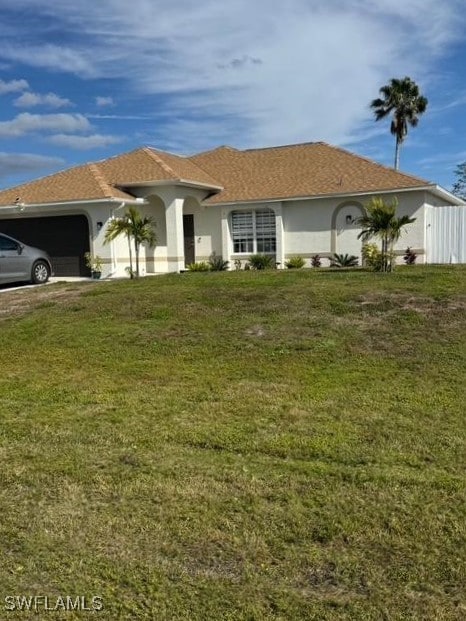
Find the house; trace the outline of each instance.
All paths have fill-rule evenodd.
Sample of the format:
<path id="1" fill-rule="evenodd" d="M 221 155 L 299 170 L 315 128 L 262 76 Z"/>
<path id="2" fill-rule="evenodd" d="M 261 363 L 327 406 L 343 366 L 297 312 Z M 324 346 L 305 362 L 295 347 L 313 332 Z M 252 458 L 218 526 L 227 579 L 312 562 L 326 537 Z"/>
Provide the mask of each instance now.
<path id="1" fill-rule="evenodd" d="M 317 142 L 261 149 L 241 150 L 225 146 L 189 157 L 185 157 L 145 147 L 104 160 L 79 166 L 0 192 L 0 231 L 18 238 L 24 242 L 47 250 L 52 257 L 56 275 L 88 275 L 83 256 L 88 250 L 104 258 L 104 276 L 123 276 L 130 262 L 127 241 L 122 237 L 106 245 L 104 239 L 108 221 L 124 214 L 128 205 L 137 205 L 142 213 L 152 216 L 156 222 L 157 242 L 155 249 L 143 248 L 141 254 L 142 273 L 178 272 L 194 261 L 205 261 L 213 252 L 231 262 L 239 260 L 244 263 L 253 252 L 273 254 L 281 267 L 290 256 L 301 255 L 308 261 L 317 253 L 327 262 L 334 252 L 361 255 L 360 230 L 355 222 L 369 199 L 375 195 L 398 200 L 398 214 L 417 218 L 400 241 L 396 250 L 400 256 L 408 245 L 418 254 L 420 262 L 425 262 L 432 233 L 428 230 L 429 210 L 464 205 L 462 201 L 441 187 L 416 177 L 402 173 L 326 143 Z"/>

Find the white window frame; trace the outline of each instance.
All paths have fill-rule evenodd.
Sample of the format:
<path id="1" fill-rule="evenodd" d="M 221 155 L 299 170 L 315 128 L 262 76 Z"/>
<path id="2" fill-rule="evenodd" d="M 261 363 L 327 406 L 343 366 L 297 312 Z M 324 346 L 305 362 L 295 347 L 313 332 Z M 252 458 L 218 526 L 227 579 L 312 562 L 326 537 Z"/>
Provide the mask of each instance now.
<path id="1" fill-rule="evenodd" d="M 277 239 L 276 220 L 274 211 L 268 208 L 252 210 L 235 210 L 231 212 L 231 233 L 233 254 L 247 256 L 258 253 L 276 256 L 277 248 Z M 246 235 L 243 237 L 236 237 L 235 225 L 234 218 L 237 213 L 240 216 L 251 216 L 252 221 L 250 230 L 246 230 Z M 257 222 L 257 214 L 266 214 L 272 218 L 273 226 L 269 230 L 265 227 L 258 227 Z M 268 238 L 272 241 L 273 250 L 263 251 L 258 250 L 258 242 Z M 235 242 L 240 243 L 245 243 L 252 242 L 252 250 L 242 251 L 235 252 Z"/>

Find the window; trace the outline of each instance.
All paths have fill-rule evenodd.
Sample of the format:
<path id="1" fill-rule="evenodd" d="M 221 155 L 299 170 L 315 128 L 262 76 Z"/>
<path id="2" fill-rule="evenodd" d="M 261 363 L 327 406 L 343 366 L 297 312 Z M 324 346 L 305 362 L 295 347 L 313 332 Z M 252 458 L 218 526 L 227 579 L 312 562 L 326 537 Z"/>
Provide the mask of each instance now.
<path id="1" fill-rule="evenodd" d="M 273 211 L 269 209 L 249 211 L 236 211 L 232 212 L 232 227 L 233 253 L 266 253 L 271 254 L 276 252 L 276 238 L 275 215 Z"/>
<path id="2" fill-rule="evenodd" d="M 5 251 L 18 251 L 18 244 L 13 240 L 7 237 L 0 235 L 0 250 Z"/>

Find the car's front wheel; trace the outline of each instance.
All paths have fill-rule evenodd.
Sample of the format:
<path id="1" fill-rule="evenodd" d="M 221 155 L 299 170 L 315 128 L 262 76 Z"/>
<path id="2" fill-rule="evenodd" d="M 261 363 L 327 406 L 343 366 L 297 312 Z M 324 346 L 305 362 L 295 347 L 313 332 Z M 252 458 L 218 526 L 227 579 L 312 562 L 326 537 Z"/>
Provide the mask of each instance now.
<path id="1" fill-rule="evenodd" d="M 32 277 L 31 279 L 34 284 L 45 284 L 48 280 L 50 276 L 50 267 L 46 261 L 42 260 L 39 260 L 34 263 L 32 270 Z"/>

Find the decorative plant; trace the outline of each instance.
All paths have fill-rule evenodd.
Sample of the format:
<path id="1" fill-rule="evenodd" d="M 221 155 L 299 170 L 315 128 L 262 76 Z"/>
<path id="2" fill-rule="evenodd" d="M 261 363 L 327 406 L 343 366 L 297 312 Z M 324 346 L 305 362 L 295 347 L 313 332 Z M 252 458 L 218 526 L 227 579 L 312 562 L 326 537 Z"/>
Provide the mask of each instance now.
<path id="1" fill-rule="evenodd" d="M 242 263 L 240 259 L 236 259 L 234 262 L 235 269 L 236 271 L 240 271 L 242 268 Z"/>
<path id="2" fill-rule="evenodd" d="M 223 259 L 223 257 L 216 255 L 215 251 L 210 255 L 208 263 L 211 271 L 226 271 L 229 265 L 229 261 Z"/>
<path id="3" fill-rule="evenodd" d="M 187 267 L 188 271 L 193 272 L 207 272 L 211 270 L 211 268 L 208 262 L 204 261 L 200 262 L 198 262 L 190 263 Z"/>
<path id="4" fill-rule="evenodd" d="M 337 267 L 341 268 L 346 267 L 354 267 L 358 265 L 358 259 L 355 255 L 341 254 L 335 253 L 330 261 L 330 267 Z"/>
<path id="5" fill-rule="evenodd" d="M 254 254 L 249 257 L 249 264 L 251 269 L 258 270 L 275 269 L 275 257 L 270 255 L 262 254 Z"/>
<path id="6" fill-rule="evenodd" d="M 305 263 L 305 261 L 303 257 L 299 256 L 294 256 L 285 262 L 285 266 L 289 269 L 300 269 L 304 267 Z"/>
<path id="7" fill-rule="evenodd" d="M 373 243 L 367 243 L 362 245 L 362 253 L 363 261 L 364 265 L 376 271 L 381 271 L 383 266 L 382 253 L 377 244 Z"/>
<path id="8" fill-rule="evenodd" d="M 406 265 L 412 265 L 416 263 L 417 255 L 414 251 L 413 252 L 409 246 L 406 250 L 405 254 L 403 257 L 403 259 Z"/>
<path id="9" fill-rule="evenodd" d="M 381 271 L 386 272 L 392 271 L 394 264 L 394 252 L 393 247 L 400 237 L 404 227 L 414 222 L 416 218 L 411 218 L 407 216 L 396 217 L 397 202 L 395 198 L 390 204 L 384 202 L 382 198 L 378 197 L 373 197 L 365 207 L 366 214 L 356 219 L 356 224 L 362 227 L 362 231 L 358 236 L 364 243 L 374 238 L 379 238 L 381 241 L 381 250 L 382 260 Z"/>
<path id="10" fill-rule="evenodd" d="M 85 264 L 90 270 L 92 274 L 101 274 L 103 261 L 99 255 L 93 255 L 89 252 L 84 253 Z"/>
<path id="11" fill-rule="evenodd" d="M 139 277 L 140 273 L 139 266 L 139 257 L 141 244 L 148 244 L 149 248 L 155 246 L 156 241 L 156 237 L 154 229 L 155 224 L 152 218 L 147 216 L 142 216 L 135 206 L 130 206 L 123 216 L 112 219 L 108 225 L 105 237 L 105 243 L 108 243 L 123 234 L 127 237 L 129 249 L 130 267 L 130 277 Z M 133 270 L 132 250 L 131 241 L 133 241 L 135 250 L 135 270 Z"/>
<path id="12" fill-rule="evenodd" d="M 311 256 L 311 263 L 312 267 L 316 268 L 320 268 L 322 264 L 321 256 L 318 254 Z"/>

